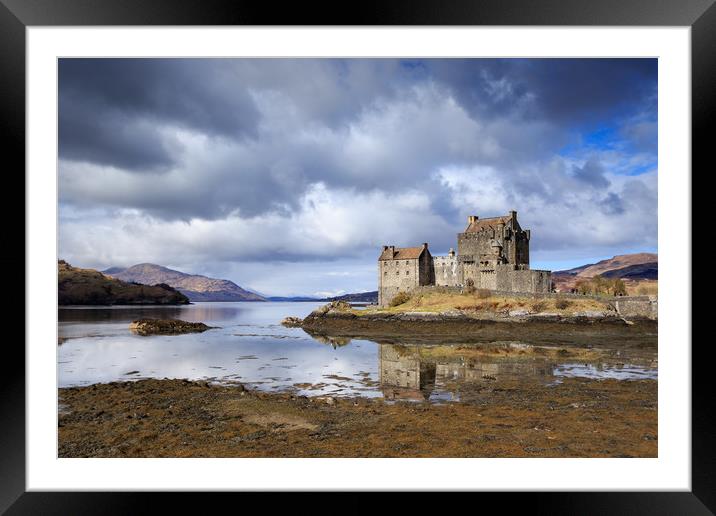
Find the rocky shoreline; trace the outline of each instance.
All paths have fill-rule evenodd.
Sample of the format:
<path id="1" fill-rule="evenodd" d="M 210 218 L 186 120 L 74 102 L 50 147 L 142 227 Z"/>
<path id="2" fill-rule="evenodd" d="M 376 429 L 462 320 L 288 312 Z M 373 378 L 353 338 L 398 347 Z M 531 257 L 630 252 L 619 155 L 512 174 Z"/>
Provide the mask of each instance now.
<path id="1" fill-rule="evenodd" d="M 547 389 L 503 382 L 487 383 L 479 403 L 388 402 L 383 399 L 316 397 L 312 398 L 286 393 L 271 393 L 247 390 L 242 386 L 222 386 L 184 380 L 144 380 L 59 389 L 58 450 L 59 457 L 656 457 L 658 452 L 656 380 L 623 381 L 594 381 L 570 378 Z"/>
<path id="2" fill-rule="evenodd" d="M 344 303 L 332 303 L 313 311 L 299 324 L 307 333 L 335 337 L 369 338 L 400 337 L 475 342 L 506 339 L 532 338 L 540 334 L 552 335 L 555 340 L 562 338 L 572 340 L 577 337 L 602 341 L 606 338 L 628 339 L 639 336 L 656 334 L 658 327 L 657 321 L 643 317 L 635 317 L 630 320 L 623 318 L 615 311 L 600 311 L 576 313 L 567 315 L 556 313 L 531 313 L 516 310 L 509 313 L 448 311 L 439 313 L 414 311 L 357 313 Z"/>

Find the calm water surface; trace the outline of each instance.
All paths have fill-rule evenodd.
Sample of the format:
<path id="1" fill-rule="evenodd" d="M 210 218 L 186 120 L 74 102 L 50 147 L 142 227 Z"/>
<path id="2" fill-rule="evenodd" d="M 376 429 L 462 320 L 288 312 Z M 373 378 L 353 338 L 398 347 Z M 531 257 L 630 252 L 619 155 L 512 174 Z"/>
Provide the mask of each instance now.
<path id="1" fill-rule="evenodd" d="M 200 303 L 179 307 L 72 307 L 59 309 L 58 370 L 60 387 L 143 378 L 180 378 L 207 380 L 224 383 L 239 382 L 258 389 L 273 391 L 293 391 L 300 395 L 379 396 L 394 399 L 427 399 L 438 402 L 467 399 L 483 385 L 499 380 L 513 380 L 539 382 L 546 386 L 554 385 L 566 377 L 580 377 L 594 379 L 611 378 L 626 380 L 657 377 L 656 350 L 631 352 L 616 349 L 604 363 L 581 364 L 566 357 L 562 362 L 540 358 L 525 360 L 494 359 L 478 360 L 457 356 L 443 359 L 425 359 L 418 346 L 395 344 L 390 345 L 364 340 L 314 338 L 298 328 L 284 328 L 278 323 L 286 316 L 305 316 L 323 303 L 238 303 Z M 130 333 L 128 326 L 132 320 L 147 317 L 180 319 L 218 327 L 202 333 L 171 336 L 141 336 Z M 530 343 L 499 343 L 499 345 L 526 348 Z"/>

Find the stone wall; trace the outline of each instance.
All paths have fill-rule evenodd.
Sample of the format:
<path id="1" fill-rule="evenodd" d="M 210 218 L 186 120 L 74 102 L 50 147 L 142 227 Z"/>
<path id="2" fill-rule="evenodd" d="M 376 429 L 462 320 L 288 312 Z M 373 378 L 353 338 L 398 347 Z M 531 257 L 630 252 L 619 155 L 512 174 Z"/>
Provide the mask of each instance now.
<path id="1" fill-rule="evenodd" d="M 491 269 L 482 268 L 473 262 L 462 262 L 463 276 L 462 285 L 468 279 L 472 279 L 476 288 L 488 289 L 497 291 L 535 293 L 549 293 L 551 285 L 551 272 L 542 270 L 532 270 L 513 265 L 498 265 Z"/>
<path id="2" fill-rule="evenodd" d="M 387 260 L 379 261 L 379 305 L 387 304 L 399 291 L 411 291 L 413 287 L 418 286 L 420 272 L 418 259 L 412 259 L 410 260 Z"/>
<path id="3" fill-rule="evenodd" d="M 459 284 L 458 277 L 458 263 L 456 257 L 448 255 L 449 256 L 437 256 L 433 257 L 433 264 L 435 283 L 436 286 L 455 286 Z"/>
<path id="4" fill-rule="evenodd" d="M 495 273 L 496 279 L 496 290 L 514 292 L 541 293 L 549 293 L 551 284 L 551 272 L 543 270 L 511 270 L 498 266 Z"/>
<path id="5" fill-rule="evenodd" d="M 420 259 L 396 260 L 379 260 L 379 305 L 383 306 L 387 305 L 394 296 L 400 292 L 409 292 L 419 285 L 429 285 L 433 284 L 434 280 L 432 269 L 432 258 L 429 252 L 427 251 L 421 255 Z"/>
<path id="6" fill-rule="evenodd" d="M 658 319 L 658 300 L 656 296 L 633 296 L 627 297 L 615 297 L 613 303 L 617 311 L 622 317 L 629 318 L 639 318 Z"/>

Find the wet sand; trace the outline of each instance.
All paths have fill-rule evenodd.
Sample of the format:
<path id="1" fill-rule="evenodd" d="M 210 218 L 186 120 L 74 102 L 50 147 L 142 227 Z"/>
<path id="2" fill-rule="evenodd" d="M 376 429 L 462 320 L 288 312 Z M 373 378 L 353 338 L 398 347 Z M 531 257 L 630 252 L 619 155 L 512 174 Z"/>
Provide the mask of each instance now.
<path id="1" fill-rule="evenodd" d="M 432 404 L 424 401 L 387 401 L 381 398 L 306 398 L 287 393 L 248 392 L 241 386 L 220 386 L 183 380 L 144 380 L 59 389 L 59 457 L 657 457 L 657 380 L 616 381 L 567 378 L 561 383 L 548 387 L 508 380 L 481 387 L 473 403 Z"/>

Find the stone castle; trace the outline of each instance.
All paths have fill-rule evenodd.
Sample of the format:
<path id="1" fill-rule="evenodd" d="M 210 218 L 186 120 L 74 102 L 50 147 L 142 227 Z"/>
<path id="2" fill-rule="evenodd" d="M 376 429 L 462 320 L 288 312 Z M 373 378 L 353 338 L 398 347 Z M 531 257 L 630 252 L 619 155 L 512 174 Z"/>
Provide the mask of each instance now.
<path id="1" fill-rule="evenodd" d="M 531 270 L 529 266 L 529 252 L 530 230 L 522 230 L 517 220 L 517 211 L 510 211 L 508 215 L 481 219 L 476 216 L 469 216 L 466 229 L 457 235 L 457 255 L 452 248 L 447 256 L 431 256 L 427 242 L 418 247 L 399 248 L 385 245 L 379 258 L 379 306 L 386 306 L 397 293 L 413 291 L 417 288 L 430 286 L 461 287 L 472 285 L 476 288 L 507 292 L 534 293 L 549 293 L 551 286 L 551 271 Z"/>

